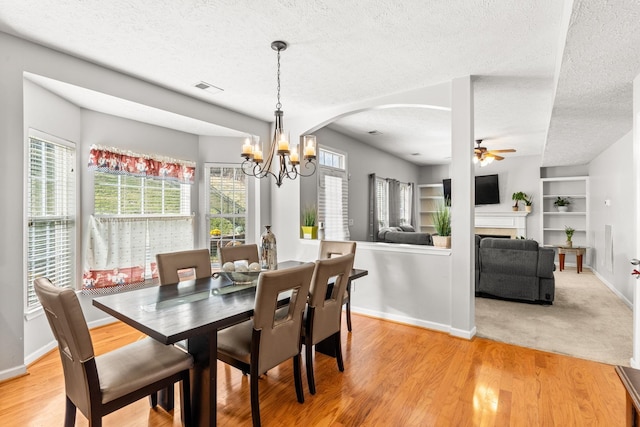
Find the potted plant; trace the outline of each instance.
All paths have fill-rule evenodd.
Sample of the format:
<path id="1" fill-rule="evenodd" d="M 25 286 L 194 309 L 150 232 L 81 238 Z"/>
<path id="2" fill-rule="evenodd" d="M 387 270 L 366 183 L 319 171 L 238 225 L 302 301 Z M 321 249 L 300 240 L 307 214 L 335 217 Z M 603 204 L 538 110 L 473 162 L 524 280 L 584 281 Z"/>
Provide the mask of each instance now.
<path id="1" fill-rule="evenodd" d="M 555 199 L 554 204 L 559 212 L 566 212 L 568 211 L 568 207 L 571 203 L 568 197 L 562 197 L 558 196 L 556 200 Z"/>
<path id="2" fill-rule="evenodd" d="M 434 246 L 442 248 L 451 248 L 451 223 L 450 208 L 441 203 L 433 215 L 433 224 L 436 233 L 432 237 Z"/>
<path id="3" fill-rule="evenodd" d="M 302 227 L 302 237 L 306 239 L 317 239 L 317 227 L 316 223 L 317 219 L 317 211 L 315 205 L 310 205 L 303 208 Z"/>
<path id="4" fill-rule="evenodd" d="M 529 213 L 532 211 L 532 196 L 530 196 L 526 195 L 524 202 L 525 202 L 525 211 Z"/>
<path id="5" fill-rule="evenodd" d="M 575 231 L 575 229 L 571 227 L 565 225 L 566 242 L 565 245 L 567 247 L 572 247 L 572 237 Z"/>
<path id="6" fill-rule="evenodd" d="M 512 208 L 513 211 L 518 211 L 519 209 L 519 201 L 521 201 L 526 202 L 527 198 L 527 195 L 523 192 L 516 192 L 512 194 L 512 199 L 514 202 L 514 204 Z"/>

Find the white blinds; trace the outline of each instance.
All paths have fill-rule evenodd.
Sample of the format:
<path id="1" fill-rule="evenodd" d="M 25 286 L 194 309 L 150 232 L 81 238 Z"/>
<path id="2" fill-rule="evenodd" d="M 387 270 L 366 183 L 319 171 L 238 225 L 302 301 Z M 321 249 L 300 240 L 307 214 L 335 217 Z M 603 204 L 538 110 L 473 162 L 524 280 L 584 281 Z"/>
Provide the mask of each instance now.
<path id="1" fill-rule="evenodd" d="M 377 202 L 378 216 L 379 228 L 389 227 L 389 188 L 388 181 L 384 178 L 380 178 L 376 177 L 376 196 Z"/>
<path id="2" fill-rule="evenodd" d="M 27 205 L 28 226 L 27 255 L 27 309 L 40 305 L 33 288 L 33 280 L 38 277 L 48 277 L 56 286 L 75 288 L 75 224 L 76 220 L 75 191 L 75 147 L 70 143 L 55 143 L 31 136 L 29 142 L 28 186 Z"/>
<path id="3" fill-rule="evenodd" d="M 348 183 L 346 170 L 331 170 L 320 167 L 319 204 L 319 211 L 320 221 L 325 222 L 325 238 L 328 240 L 349 240 L 350 236 L 348 226 Z"/>

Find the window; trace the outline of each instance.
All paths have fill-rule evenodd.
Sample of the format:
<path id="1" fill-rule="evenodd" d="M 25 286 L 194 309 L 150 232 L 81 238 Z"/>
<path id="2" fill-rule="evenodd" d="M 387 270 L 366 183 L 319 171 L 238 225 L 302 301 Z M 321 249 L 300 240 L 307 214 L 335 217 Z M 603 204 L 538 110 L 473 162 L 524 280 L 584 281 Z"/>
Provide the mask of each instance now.
<path id="1" fill-rule="evenodd" d="M 348 226 L 348 177 L 346 169 L 346 155 L 322 148 L 319 149 L 319 178 L 318 205 L 319 221 L 324 222 L 325 232 L 325 239 L 330 240 L 347 240 L 350 238 Z"/>
<path id="2" fill-rule="evenodd" d="M 57 286 L 75 288 L 76 284 L 75 276 L 76 200 L 75 144 L 35 131 L 29 131 L 27 209 L 28 223 L 27 232 L 27 285 L 26 306 L 27 310 L 38 307 L 39 303 L 33 287 L 34 278 L 46 276 Z"/>
<path id="3" fill-rule="evenodd" d="M 126 175 L 117 175 L 104 172 L 96 171 L 94 177 L 94 214 L 99 215 L 188 215 L 190 211 L 190 199 L 191 185 L 178 182 Z"/>
<path id="4" fill-rule="evenodd" d="M 413 216 L 412 212 L 413 208 L 413 185 L 409 183 L 400 183 L 399 190 L 399 225 L 412 225 Z"/>
<path id="5" fill-rule="evenodd" d="M 221 165 L 207 164 L 206 169 L 206 177 L 208 184 L 207 200 L 209 229 L 207 238 L 210 242 L 210 251 L 213 263 L 219 263 L 218 244 L 223 245 L 233 241 L 244 243 L 246 238 L 248 192 L 247 185 L 247 175 L 242 172 L 240 165 Z"/>
<path id="6" fill-rule="evenodd" d="M 90 155 L 89 169 L 94 171 L 94 211 L 87 228 L 88 235 L 83 276 L 82 290 L 86 293 L 111 292 L 147 283 L 158 277 L 154 258 L 157 253 L 189 250 L 194 248 L 194 222 L 191 214 L 191 183 L 195 167 L 190 164 L 146 155 L 129 155 L 112 148 L 92 147 Z"/>
<path id="7" fill-rule="evenodd" d="M 413 184 L 400 182 L 394 179 L 376 177 L 376 203 L 378 223 L 378 228 L 403 225 L 411 225 L 413 220 Z"/>
<path id="8" fill-rule="evenodd" d="M 389 188 L 388 181 L 383 178 L 376 177 L 376 200 L 378 212 L 378 218 L 379 228 L 389 227 Z"/>

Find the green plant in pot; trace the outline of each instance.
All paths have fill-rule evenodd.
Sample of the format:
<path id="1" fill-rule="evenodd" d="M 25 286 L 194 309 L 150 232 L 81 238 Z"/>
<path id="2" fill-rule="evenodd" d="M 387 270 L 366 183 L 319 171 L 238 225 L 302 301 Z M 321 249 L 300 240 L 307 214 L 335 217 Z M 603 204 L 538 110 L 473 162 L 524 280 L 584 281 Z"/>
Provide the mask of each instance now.
<path id="1" fill-rule="evenodd" d="M 451 221 L 450 208 L 444 204 L 440 204 L 433 215 L 433 224 L 436 233 L 432 236 L 434 247 L 451 248 Z"/>
<path id="2" fill-rule="evenodd" d="M 554 201 L 554 205 L 560 213 L 561 212 L 567 212 L 568 208 L 571 203 L 568 197 L 562 197 L 558 196 L 556 200 Z"/>
<path id="3" fill-rule="evenodd" d="M 308 205 L 303 209 L 301 233 L 303 238 L 308 239 L 317 239 L 317 210 L 315 205 Z"/>
<path id="4" fill-rule="evenodd" d="M 526 195 L 524 202 L 525 202 L 525 211 L 527 212 L 531 212 L 532 210 L 532 196 Z"/>
<path id="5" fill-rule="evenodd" d="M 514 201 L 514 205 L 512 206 L 512 210 L 514 211 L 518 211 L 519 209 L 519 202 L 522 201 L 526 203 L 527 197 L 526 193 L 522 192 L 516 192 L 512 194 L 512 200 Z"/>
<path id="6" fill-rule="evenodd" d="M 565 226 L 566 241 L 565 246 L 568 247 L 572 247 L 572 237 L 575 231 L 575 229 L 569 226 Z"/>

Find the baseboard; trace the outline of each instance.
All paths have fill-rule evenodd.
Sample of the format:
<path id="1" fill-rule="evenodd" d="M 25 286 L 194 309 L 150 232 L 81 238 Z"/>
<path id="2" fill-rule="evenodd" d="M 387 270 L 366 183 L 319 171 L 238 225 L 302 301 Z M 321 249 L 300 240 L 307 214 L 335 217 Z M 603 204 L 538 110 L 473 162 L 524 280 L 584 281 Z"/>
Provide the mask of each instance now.
<path id="1" fill-rule="evenodd" d="M 476 327 L 474 326 L 470 331 L 466 330 L 463 330 L 455 328 L 451 328 L 450 333 L 450 335 L 460 338 L 463 338 L 469 340 L 473 338 L 476 334 Z"/>
<path id="2" fill-rule="evenodd" d="M 352 306 L 350 311 L 353 313 L 362 314 L 367 316 L 386 320 L 390 320 L 399 323 L 447 333 L 453 336 L 461 338 L 470 339 L 476 334 L 476 329 L 475 327 L 470 331 L 453 328 L 451 326 L 439 323 L 427 321 L 406 316 L 386 313 L 379 311 L 361 308 Z"/>
<path id="3" fill-rule="evenodd" d="M 26 374 L 27 370 L 26 369 L 26 365 L 23 364 L 12 368 L 1 371 L 0 372 L 0 381 L 2 381 L 10 379 Z"/>
<path id="4" fill-rule="evenodd" d="M 594 269 L 592 268 L 591 270 L 595 276 L 621 300 L 631 309 L 633 310 L 633 303 L 627 299 L 624 295 L 619 292 L 615 286 L 609 282 Z"/>
<path id="5" fill-rule="evenodd" d="M 25 365 L 27 366 L 34 362 L 51 351 L 57 347 L 57 341 L 53 340 L 38 349 L 30 354 L 25 356 Z"/>
<path id="6" fill-rule="evenodd" d="M 110 324 L 115 323 L 119 320 L 111 316 L 107 316 L 107 317 L 89 322 L 88 323 L 89 330 L 90 329 Z"/>

